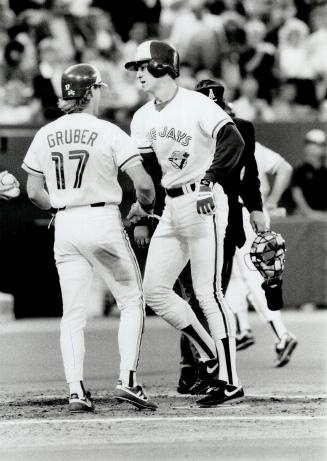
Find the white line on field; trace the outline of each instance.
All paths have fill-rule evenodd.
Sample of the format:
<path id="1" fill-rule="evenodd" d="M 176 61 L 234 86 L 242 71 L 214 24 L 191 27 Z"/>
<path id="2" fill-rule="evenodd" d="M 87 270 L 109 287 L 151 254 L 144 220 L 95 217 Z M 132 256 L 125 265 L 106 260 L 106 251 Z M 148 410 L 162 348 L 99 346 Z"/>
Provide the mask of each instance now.
<path id="1" fill-rule="evenodd" d="M 162 421 L 169 422 L 207 421 L 278 421 L 282 422 L 316 420 L 327 420 L 327 415 L 309 416 L 300 416 L 296 415 L 292 416 L 225 416 L 216 416 L 200 416 L 178 417 L 152 416 L 132 417 L 119 417 L 97 418 L 61 419 L 38 419 L 18 420 L 0 421 L 0 427 L 18 425 L 27 426 L 31 425 L 72 424 L 86 424 L 101 424 L 131 422 L 158 422 Z"/>
<path id="2" fill-rule="evenodd" d="M 287 394 L 279 395 L 281 394 L 261 393 L 257 393 L 255 394 L 246 394 L 246 399 L 267 399 L 290 400 L 299 400 L 308 399 L 312 400 L 327 399 L 327 394 L 301 394 L 303 395 L 295 394 Z M 179 398 L 183 399 L 186 398 L 198 398 L 197 394 L 193 396 L 189 394 L 180 394 L 176 392 L 164 392 L 156 394 L 153 393 L 148 395 L 154 398 L 158 397 Z"/>

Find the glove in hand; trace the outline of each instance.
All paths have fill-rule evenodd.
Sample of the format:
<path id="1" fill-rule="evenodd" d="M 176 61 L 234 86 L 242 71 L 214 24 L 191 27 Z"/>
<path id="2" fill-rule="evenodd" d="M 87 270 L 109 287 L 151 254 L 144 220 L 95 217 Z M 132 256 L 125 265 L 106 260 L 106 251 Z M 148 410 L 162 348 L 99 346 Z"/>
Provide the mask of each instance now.
<path id="1" fill-rule="evenodd" d="M 215 211 L 215 204 L 213 192 L 213 184 L 210 180 L 202 179 L 200 183 L 197 200 L 197 210 L 198 214 L 203 215 L 214 215 Z"/>

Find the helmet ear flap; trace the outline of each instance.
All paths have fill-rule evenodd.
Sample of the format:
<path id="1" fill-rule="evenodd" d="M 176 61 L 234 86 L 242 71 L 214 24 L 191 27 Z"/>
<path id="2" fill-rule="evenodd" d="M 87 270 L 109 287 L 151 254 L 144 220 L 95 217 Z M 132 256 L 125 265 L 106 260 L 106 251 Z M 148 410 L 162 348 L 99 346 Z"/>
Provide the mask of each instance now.
<path id="1" fill-rule="evenodd" d="M 159 63 L 153 59 L 150 59 L 147 68 L 148 70 L 151 75 L 156 78 L 159 78 L 163 76 L 168 73 L 169 73 L 169 67 L 163 64 Z"/>

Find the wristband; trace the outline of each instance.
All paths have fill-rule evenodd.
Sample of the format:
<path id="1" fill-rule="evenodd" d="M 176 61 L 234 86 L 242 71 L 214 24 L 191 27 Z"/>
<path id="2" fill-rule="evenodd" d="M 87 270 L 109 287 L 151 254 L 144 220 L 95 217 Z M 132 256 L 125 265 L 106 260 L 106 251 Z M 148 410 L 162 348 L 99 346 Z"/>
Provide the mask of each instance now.
<path id="1" fill-rule="evenodd" d="M 152 210 L 153 212 L 154 205 L 154 201 L 150 204 L 142 204 L 140 201 L 139 203 L 142 209 L 147 213 L 151 212 Z"/>
<path id="2" fill-rule="evenodd" d="M 208 179 L 202 178 L 200 182 L 200 185 L 203 185 L 210 188 L 210 190 L 212 190 L 214 185 L 214 183 Z"/>

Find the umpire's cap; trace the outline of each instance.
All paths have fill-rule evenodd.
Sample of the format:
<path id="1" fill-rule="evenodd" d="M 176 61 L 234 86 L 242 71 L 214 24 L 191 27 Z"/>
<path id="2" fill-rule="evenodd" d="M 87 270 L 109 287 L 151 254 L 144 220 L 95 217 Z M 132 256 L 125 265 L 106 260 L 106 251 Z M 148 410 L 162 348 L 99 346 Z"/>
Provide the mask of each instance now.
<path id="1" fill-rule="evenodd" d="M 90 64 L 84 63 L 69 66 L 64 72 L 61 79 L 62 95 L 62 100 L 79 99 L 85 96 L 86 91 L 92 87 L 103 86 L 108 86 L 103 82 L 101 80 L 101 76 L 99 70 L 94 66 Z"/>
<path id="2" fill-rule="evenodd" d="M 223 97 L 225 89 L 225 87 L 222 81 L 218 80 L 215 81 L 210 79 L 205 79 L 198 82 L 194 90 L 203 94 L 211 99 L 224 109 L 226 107 L 226 103 Z"/>
<path id="3" fill-rule="evenodd" d="M 175 48 L 165 42 L 157 40 L 150 40 L 145 42 L 144 42 L 138 46 L 134 60 L 126 63 L 125 68 L 132 71 L 137 71 L 140 65 L 148 63 L 148 70 L 156 79 L 167 74 L 173 78 L 177 78 L 179 74 L 179 55 Z"/>

